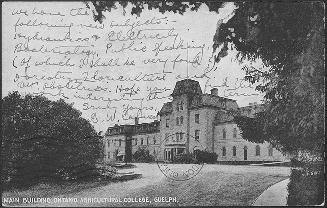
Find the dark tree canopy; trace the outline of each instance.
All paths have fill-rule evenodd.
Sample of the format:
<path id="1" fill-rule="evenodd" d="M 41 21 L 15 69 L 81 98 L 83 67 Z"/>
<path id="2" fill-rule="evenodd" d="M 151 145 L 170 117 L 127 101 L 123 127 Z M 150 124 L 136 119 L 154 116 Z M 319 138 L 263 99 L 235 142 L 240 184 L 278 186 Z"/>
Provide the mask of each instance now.
<path id="1" fill-rule="evenodd" d="M 255 69 L 247 68 L 247 80 L 253 83 L 263 79 L 266 83 L 258 85 L 257 90 L 265 93 L 267 108 L 262 116 L 257 116 L 255 123 L 259 125 L 265 139 L 273 143 L 278 142 L 286 151 L 307 150 L 322 153 L 324 144 L 324 99 L 325 95 L 324 76 L 324 6 L 322 2 L 240 2 L 234 16 L 217 30 L 214 48 L 223 43 L 224 46 L 220 54 L 224 53 L 224 50 L 228 50 L 228 43 L 232 43 L 239 52 L 240 61 L 260 59 L 271 69 L 267 71 L 262 71 Z M 241 127 L 244 132 L 251 129 Z M 247 135 L 252 133 L 243 133 Z"/>
<path id="2" fill-rule="evenodd" d="M 210 11 L 215 11 L 217 12 L 219 8 L 223 5 L 224 1 L 215 1 L 211 0 L 207 1 L 203 0 L 197 1 L 193 0 L 189 1 L 177 1 L 169 0 L 165 1 L 149 0 L 139 0 L 121 1 L 114 0 L 110 1 L 91 1 L 96 10 L 97 14 L 93 13 L 95 22 L 96 21 L 102 22 L 104 17 L 103 12 L 107 11 L 111 12 L 111 9 L 116 9 L 117 3 L 125 9 L 129 3 L 133 5 L 131 12 L 132 16 L 134 14 L 139 16 L 145 7 L 146 5 L 149 10 L 158 9 L 159 12 L 163 13 L 168 12 L 172 12 L 182 14 L 189 9 L 191 11 L 197 11 L 200 6 L 204 3 L 208 6 Z M 89 6 L 87 2 L 87 6 Z"/>
<path id="3" fill-rule="evenodd" d="M 101 147 L 102 143 L 92 125 L 85 119 L 81 117 L 81 112 L 73 108 L 72 105 L 66 103 L 61 99 L 57 101 L 51 101 L 42 96 L 36 96 L 27 95 L 23 97 L 17 92 L 13 92 L 2 99 L 2 126 L 3 130 L 2 139 L 2 149 L 1 156 L 3 159 L 3 180 L 19 180 L 18 183 L 43 177 L 56 177 L 60 170 L 83 164 L 87 164 L 94 165 L 97 160 L 101 157 L 102 151 Z"/>

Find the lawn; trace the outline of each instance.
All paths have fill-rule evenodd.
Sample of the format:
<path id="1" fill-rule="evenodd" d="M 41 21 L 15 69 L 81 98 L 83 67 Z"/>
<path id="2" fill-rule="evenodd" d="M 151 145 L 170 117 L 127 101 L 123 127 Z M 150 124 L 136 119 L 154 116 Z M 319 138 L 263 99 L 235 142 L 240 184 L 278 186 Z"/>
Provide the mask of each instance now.
<path id="1" fill-rule="evenodd" d="M 246 166 L 214 165 L 205 165 L 198 175 L 191 179 L 186 181 L 175 181 L 165 177 L 159 169 L 156 164 L 141 164 L 136 164 L 137 168 L 131 170 L 143 175 L 142 178 L 121 182 L 98 181 L 88 182 L 82 182 L 55 184 L 41 184 L 30 188 L 26 190 L 14 190 L 3 193 L 3 197 L 74 197 L 78 198 L 87 197 L 112 197 L 116 196 L 122 199 L 127 198 L 138 198 L 147 197 L 152 203 L 132 202 L 128 202 L 86 203 L 82 202 L 74 203 L 40 204 L 40 206 L 77 206 L 81 207 L 86 206 L 111 206 L 109 207 L 118 206 L 204 206 L 251 205 L 256 198 L 267 188 L 272 185 L 289 177 L 289 168 L 285 167 L 268 167 Z M 154 202 L 154 197 L 177 197 L 177 202 L 164 203 Z"/>
<path id="2" fill-rule="evenodd" d="M 226 206 L 237 205 L 242 206 L 251 205 L 254 201 L 265 189 L 274 184 L 287 178 L 287 176 L 281 175 L 271 175 L 262 173 L 252 174 L 254 173 L 246 174 L 219 172 L 210 172 L 198 176 L 187 181 L 183 181 L 179 182 L 168 179 L 164 182 L 160 184 L 145 187 L 130 193 L 126 197 L 148 197 L 153 203 L 131 203 L 111 204 L 107 204 L 107 206 L 183 206 Z M 156 203 L 152 200 L 156 197 L 174 197 L 177 196 L 177 203 L 173 202 L 167 203 Z"/>

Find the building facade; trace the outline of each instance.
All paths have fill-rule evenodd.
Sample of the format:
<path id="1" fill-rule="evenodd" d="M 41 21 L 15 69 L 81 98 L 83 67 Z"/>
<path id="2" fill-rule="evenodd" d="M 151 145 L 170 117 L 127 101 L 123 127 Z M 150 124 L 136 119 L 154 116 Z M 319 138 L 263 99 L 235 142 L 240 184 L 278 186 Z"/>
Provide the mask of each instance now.
<path id="1" fill-rule="evenodd" d="M 197 149 L 205 150 L 209 152 L 214 152 L 218 154 L 218 161 L 283 161 L 285 158 L 282 153 L 272 147 L 267 143 L 259 144 L 250 142 L 245 140 L 241 137 L 240 130 L 232 117 L 237 112 L 243 115 L 251 117 L 257 112 L 263 110 L 263 106 L 255 103 L 245 107 L 239 108 L 235 100 L 230 99 L 218 96 L 218 89 L 212 89 L 210 94 L 203 94 L 198 82 L 194 80 L 186 79 L 177 82 L 172 94 L 172 102 L 165 103 L 159 113 L 160 120 L 149 123 L 138 124 L 137 117 L 134 125 L 118 125 L 108 128 L 104 138 L 106 161 L 131 161 L 131 156 L 139 148 L 145 148 L 159 160 L 170 161 L 177 155 L 185 153 L 192 153 Z"/>

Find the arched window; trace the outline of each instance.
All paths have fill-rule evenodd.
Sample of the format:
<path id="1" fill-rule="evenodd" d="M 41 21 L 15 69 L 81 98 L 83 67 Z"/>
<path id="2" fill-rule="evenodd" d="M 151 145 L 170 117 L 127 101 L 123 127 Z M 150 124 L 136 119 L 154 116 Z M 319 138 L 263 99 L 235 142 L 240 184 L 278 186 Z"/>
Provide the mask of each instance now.
<path id="1" fill-rule="evenodd" d="M 258 145 L 256 145 L 256 154 L 255 152 L 256 156 L 260 156 L 260 146 Z"/>
<path id="2" fill-rule="evenodd" d="M 273 149 L 270 145 L 270 147 L 268 147 L 268 156 L 273 156 Z"/>
<path id="3" fill-rule="evenodd" d="M 226 139 L 226 129 L 223 129 L 222 134 L 223 132 L 223 139 Z"/>
<path id="4" fill-rule="evenodd" d="M 236 156 L 236 146 L 233 146 L 233 156 Z"/>
<path id="5" fill-rule="evenodd" d="M 226 156 L 226 148 L 224 147 L 222 147 L 222 156 Z"/>

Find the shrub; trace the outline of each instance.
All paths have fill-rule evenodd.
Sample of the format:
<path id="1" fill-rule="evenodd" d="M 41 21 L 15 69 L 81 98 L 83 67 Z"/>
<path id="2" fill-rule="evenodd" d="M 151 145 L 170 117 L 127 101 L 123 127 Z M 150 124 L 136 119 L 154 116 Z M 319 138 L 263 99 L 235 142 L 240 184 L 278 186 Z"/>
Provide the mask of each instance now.
<path id="1" fill-rule="evenodd" d="M 215 163 L 217 160 L 218 155 L 214 152 L 213 153 L 205 151 L 200 150 L 196 150 L 195 153 L 196 157 L 199 162 L 208 163 Z"/>
<path id="2" fill-rule="evenodd" d="M 173 159 L 173 163 L 184 163 L 188 164 L 192 163 L 196 163 L 199 162 L 195 159 L 193 154 L 189 154 L 185 153 L 184 154 L 176 155 Z"/>
<path id="3" fill-rule="evenodd" d="M 13 92 L 2 99 L 2 125 L 3 129 L 2 140 L 2 149 L 1 154 L 3 174 L 1 180 L 7 187 L 14 186 L 27 186 L 46 180 L 62 180 L 72 174 L 72 169 L 68 168 L 74 164 L 89 164 L 93 170 L 98 159 L 102 157 L 102 141 L 89 121 L 81 117 L 81 112 L 73 108 L 72 104 L 68 104 L 63 100 L 51 101 L 45 97 L 28 95 L 23 97 L 17 92 Z"/>
<path id="4" fill-rule="evenodd" d="M 148 149 L 139 147 L 139 148 L 133 155 L 133 161 L 136 162 L 153 162 L 155 160 L 154 156 L 150 155 L 149 151 Z"/>
<path id="5" fill-rule="evenodd" d="M 288 191 L 289 193 L 287 201 L 288 205 L 321 205 L 324 201 L 324 187 L 325 183 L 324 174 L 324 165 L 323 161 L 317 161 L 313 162 L 313 161 L 308 162 L 297 158 L 292 158 L 292 166 L 294 167 L 291 172 L 290 179 L 288 186 Z"/>

